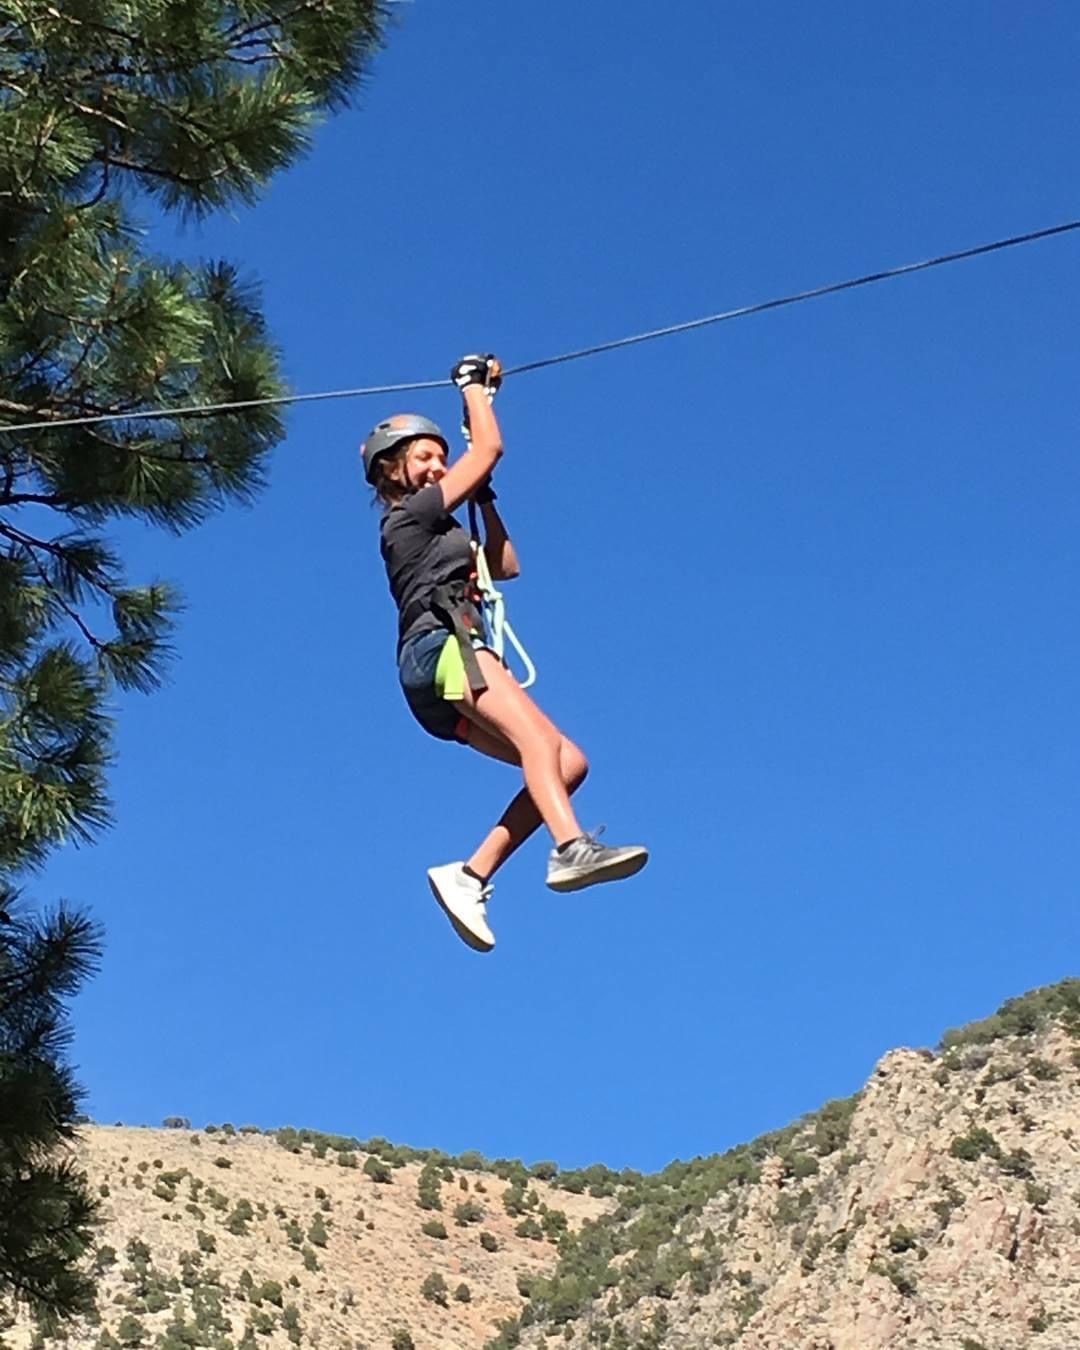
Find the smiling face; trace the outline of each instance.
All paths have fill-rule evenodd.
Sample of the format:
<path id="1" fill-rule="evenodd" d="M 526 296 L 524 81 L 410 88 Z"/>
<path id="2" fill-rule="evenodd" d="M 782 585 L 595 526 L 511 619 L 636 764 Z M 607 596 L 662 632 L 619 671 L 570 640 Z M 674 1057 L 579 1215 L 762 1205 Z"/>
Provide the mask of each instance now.
<path id="1" fill-rule="evenodd" d="M 447 469 L 447 454 L 442 442 L 430 437 L 417 437 L 407 443 L 404 458 L 396 463 L 393 467 L 400 482 L 409 484 L 415 490 L 441 480 Z"/>

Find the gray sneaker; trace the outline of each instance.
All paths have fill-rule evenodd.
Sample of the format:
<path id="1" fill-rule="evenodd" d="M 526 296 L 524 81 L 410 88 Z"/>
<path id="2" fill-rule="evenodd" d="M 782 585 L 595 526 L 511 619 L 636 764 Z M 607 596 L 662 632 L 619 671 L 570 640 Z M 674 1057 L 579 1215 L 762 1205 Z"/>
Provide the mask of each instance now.
<path id="1" fill-rule="evenodd" d="M 571 892 L 602 882 L 624 879 L 636 874 L 648 862 L 648 850 L 641 846 L 610 847 L 600 844 L 597 839 L 603 830 L 603 826 L 592 835 L 584 835 L 568 844 L 563 851 L 553 850 L 549 856 L 546 885 L 557 892 Z"/>

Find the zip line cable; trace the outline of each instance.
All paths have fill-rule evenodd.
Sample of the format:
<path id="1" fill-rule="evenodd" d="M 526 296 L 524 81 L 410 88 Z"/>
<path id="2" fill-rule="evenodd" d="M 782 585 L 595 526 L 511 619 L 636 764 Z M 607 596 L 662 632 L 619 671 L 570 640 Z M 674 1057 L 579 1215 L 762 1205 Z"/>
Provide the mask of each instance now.
<path id="1" fill-rule="evenodd" d="M 721 322 L 767 311 L 966 259 L 1080 229 L 1080 219 L 1066 223 L 932 258 L 872 273 L 856 278 L 729 310 L 717 314 L 664 327 L 639 334 L 519 365 L 506 371 L 505 375 L 519 374 Z"/>
<path id="2" fill-rule="evenodd" d="M 1080 219 L 830 284 L 617 339 L 511 367 L 504 371 L 504 377 L 526 373 L 636 344 L 775 309 L 1048 238 L 1080 229 Z M 452 387 L 450 378 L 379 385 L 333 391 L 278 396 L 234 402 L 153 409 L 142 411 L 39 420 L 8 425 L 0 423 L 0 435 L 110 422 L 212 415 L 248 408 L 370 396 Z"/>

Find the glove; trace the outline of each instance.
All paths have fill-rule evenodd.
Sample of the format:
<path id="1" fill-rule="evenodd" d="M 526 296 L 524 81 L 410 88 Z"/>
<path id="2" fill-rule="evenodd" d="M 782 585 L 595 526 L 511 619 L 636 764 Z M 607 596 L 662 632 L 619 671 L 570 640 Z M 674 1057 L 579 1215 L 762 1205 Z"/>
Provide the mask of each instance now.
<path id="1" fill-rule="evenodd" d="M 497 496 L 491 484 L 490 476 L 479 484 L 473 494 L 472 500 L 475 504 L 480 505 L 491 503 L 497 500 Z"/>
<path id="2" fill-rule="evenodd" d="M 473 354 L 463 358 L 455 364 L 450 373 L 450 377 L 459 390 L 464 391 L 468 386 L 476 384 L 494 391 L 498 389 L 502 381 L 502 371 L 501 362 L 492 354 Z"/>

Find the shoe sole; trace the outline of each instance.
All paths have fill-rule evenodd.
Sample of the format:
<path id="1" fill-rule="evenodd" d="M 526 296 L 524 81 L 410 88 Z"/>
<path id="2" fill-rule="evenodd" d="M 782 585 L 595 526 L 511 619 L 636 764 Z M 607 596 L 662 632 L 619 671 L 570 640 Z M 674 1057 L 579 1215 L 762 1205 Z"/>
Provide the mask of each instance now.
<path id="1" fill-rule="evenodd" d="M 595 884 L 629 878 L 641 870 L 648 861 L 648 851 L 642 850 L 641 852 L 612 862 L 603 866 L 579 870 L 567 869 L 545 883 L 549 888 L 560 893 L 573 892 Z"/>
<path id="2" fill-rule="evenodd" d="M 490 952 L 494 947 L 494 942 L 488 943 L 474 933 L 453 913 L 444 900 L 432 878 L 428 876 L 429 886 L 434 897 L 459 937 L 468 946 L 472 949 L 482 953 Z"/>

